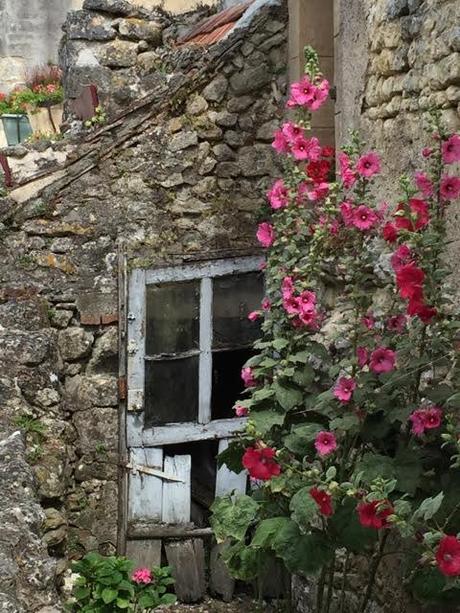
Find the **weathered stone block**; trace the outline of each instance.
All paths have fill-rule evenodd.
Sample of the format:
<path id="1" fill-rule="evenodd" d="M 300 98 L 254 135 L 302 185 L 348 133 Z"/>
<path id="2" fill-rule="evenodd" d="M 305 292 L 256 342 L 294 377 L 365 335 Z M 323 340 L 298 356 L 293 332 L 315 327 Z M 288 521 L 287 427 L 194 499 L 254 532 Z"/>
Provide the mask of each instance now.
<path id="1" fill-rule="evenodd" d="M 136 12 L 132 4 L 125 0 L 84 0 L 83 5 L 83 9 L 94 10 L 110 13 L 116 15 L 130 15 Z"/>
<path id="2" fill-rule="evenodd" d="M 148 42 L 152 45 L 159 45 L 162 40 L 162 27 L 159 22 L 142 20 L 137 18 L 121 19 L 118 27 L 120 35 L 131 40 L 139 41 L 143 40 Z"/>
<path id="3" fill-rule="evenodd" d="M 61 356 L 65 360 L 74 360 L 79 359 L 89 354 L 94 338 L 93 334 L 79 327 L 73 327 L 60 331 L 58 338 L 58 346 Z"/>
<path id="4" fill-rule="evenodd" d="M 243 175 L 249 177 L 268 175 L 273 175 L 276 167 L 275 156 L 273 148 L 269 145 L 256 144 L 256 145 L 241 148 L 238 157 L 238 164 Z"/>
<path id="5" fill-rule="evenodd" d="M 222 111 L 217 113 L 215 118 L 215 122 L 219 125 L 225 127 L 231 127 L 235 125 L 238 119 L 238 115 L 234 113 L 230 113 L 226 111 Z"/>
<path id="6" fill-rule="evenodd" d="M 239 176 L 241 173 L 241 168 L 238 164 L 231 162 L 219 162 L 215 170 L 215 174 L 219 177 L 230 177 Z"/>
<path id="7" fill-rule="evenodd" d="M 230 79 L 230 84 L 233 91 L 238 95 L 242 95 L 259 90 L 270 82 L 272 77 L 269 67 L 263 63 L 258 65 L 249 67 L 233 75 Z"/>
<path id="8" fill-rule="evenodd" d="M 85 410 L 94 407 L 115 407 L 118 403 L 118 386 L 116 377 L 107 375 L 99 375 L 85 376 L 77 375 L 74 377 L 67 377 L 65 384 L 66 408 L 75 411 Z"/>
<path id="9" fill-rule="evenodd" d="M 275 119 L 265 123 L 261 125 L 257 131 L 256 136 L 257 139 L 269 142 L 273 141 L 273 135 L 275 131 L 279 128 L 279 120 Z"/>
<path id="10" fill-rule="evenodd" d="M 220 102 L 224 97 L 228 87 L 228 82 L 226 78 L 221 75 L 214 79 L 204 88 L 203 93 L 204 98 L 209 101 L 214 102 Z"/>
<path id="11" fill-rule="evenodd" d="M 83 453 L 95 453 L 98 449 L 113 450 L 117 447 L 118 420 L 117 411 L 112 408 L 104 408 L 96 407 L 89 410 L 76 412 L 73 420 L 78 433 L 77 449 Z"/>
<path id="12" fill-rule="evenodd" d="M 0 349 L 1 359 L 6 363 L 17 364 L 17 363 L 29 366 L 37 365 L 44 361 L 49 355 L 51 350 L 51 343 L 53 335 L 50 334 L 51 330 L 39 332 L 28 331 L 24 332 L 17 330 L 0 330 Z"/>
<path id="13" fill-rule="evenodd" d="M 83 10 L 72 11 L 68 14 L 64 29 L 69 39 L 83 39 L 91 41 L 105 41 L 112 40 L 116 37 L 116 33 L 112 26 L 112 20 L 100 15 Z"/>
<path id="14" fill-rule="evenodd" d="M 92 374 L 107 373 L 116 375 L 118 371 L 118 328 L 114 326 L 110 326 L 103 334 L 103 335 L 96 339 L 93 350 L 92 356 L 87 368 L 87 373 Z"/>
<path id="15" fill-rule="evenodd" d="M 235 159 L 235 154 L 233 150 L 227 145 L 223 143 L 214 146 L 212 150 L 214 155 L 216 156 L 217 160 L 222 161 L 227 161 Z"/>
<path id="16" fill-rule="evenodd" d="M 200 95 L 195 95 L 187 101 L 186 110 L 188 114 L 193 115 L 199 115 L 205 112 L 209 107 L 208 103 L 204 97 Z"/>
<path id="17" fill-rule="evenodd" d="M 183 131 L 174 135 L 169 143 L 168 148 L 171 152 L 177 152 L 198 144 L 198 136 L 196 132 L 188 131 Z"/>
<path id="18" fill-rule="evenodd" d="M 118 39 L 106 45 L 98 51 L 99 60 L 102 65 L 111 68 L 122 68 L 134 66 L 136 64 L 138 49 L 137 43 Z"/>
<path id="19" fill-rule="evenodd" d="M 247 109 L 254 101 L 253 97 L 246 95 L 247 96 L 236 97 L 230 98 L 227 103 L 227 108 L 229 112 L 234 113 L 238 113 L 243 111 Z"/>

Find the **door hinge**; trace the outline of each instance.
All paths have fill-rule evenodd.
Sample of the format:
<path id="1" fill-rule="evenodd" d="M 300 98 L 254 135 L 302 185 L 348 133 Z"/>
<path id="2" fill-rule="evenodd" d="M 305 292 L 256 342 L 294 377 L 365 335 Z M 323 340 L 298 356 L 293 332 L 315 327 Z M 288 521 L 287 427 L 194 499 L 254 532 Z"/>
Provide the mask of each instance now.
<path id="1" fill-rule="evenodd" d="M 126 400 L 127 398 L 127 381 L 126 376 L 120 376 L 118 380 L 118 389 L 119 399 L 122 400 Z"/>

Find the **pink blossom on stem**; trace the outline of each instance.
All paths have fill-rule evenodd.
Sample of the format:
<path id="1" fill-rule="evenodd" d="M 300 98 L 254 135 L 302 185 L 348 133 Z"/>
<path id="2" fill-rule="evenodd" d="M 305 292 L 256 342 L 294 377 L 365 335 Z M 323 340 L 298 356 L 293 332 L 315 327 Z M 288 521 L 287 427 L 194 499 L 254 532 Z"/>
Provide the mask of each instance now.
<path id="1" fill-rule="evenodd" d="M 344 404 L 350 401 L 356 388 L 356 382 L 354 378 L 350 377 L 340 377 L 337 382 L 333 390 L 333 395 Z"/>
<path id="2" fill-rule="evenodd" d="M 347 201 L 343 201 L 339 206 L 341 215 L 345 225 L 349 226 L 353 225 L 354 213 L 354 208 L 353 204 Z"/>
<path id="3" fill-rule="evenodd" d="M 375 212 L 367 206 L 364 205 L 360 205 L 353 210 L 353 214 L 352 225 L 360 230 L 365 231 L 370 229 L 375 226 L 379 219 Z"/>
<path id="4" fill-rule="evenodd" d="M 352 187 L 356 181 L 356 177 L 355 172 L 351 169 L 349 156 L 345 153 L 341 152 L 338 157 L 339 161 L 339 169 L 341 179 L 345 188 L 348 189 Z"/>
<path id="5" fill-rule="evenodd" d="M 291 86 L 291 100 L 295 105 L 302 106 L 308 106 L 313 98 L 313 94 L 315 87 L 307 76 L 304 76 L 300 81 L 294 82 Z"/>
<path id="6" fill-rule="evenodd" d="M 263 222 L 259 224 L 256 236 L 259 242 L 262 246 L 267 248 L 271 246 L 275 240 L 275 236 L 273 226 L 267 222 Z"/>
<path id="7" fill-rule="evenodd" d="M 268 297 L 264 297 L 261 304 L 263 310 L 267 311 L 271 309 L 271 302 L 269 298 Z"/>
<path id="8" fill-rule="evenodd" d="M 361 156 L 358 160 L 356 164 L 356 169 L 359 174 L 365 178 L 369 178 L 380 172 L 380 160 L 378 156 L 375 152 L 370 152 Z"/>
<path id="9" fill-rule="evenodd" d="M 139 568 L 135 570 L 134 571 L 132 575 L 132 579 L 135 583 L 140 584 L 148 584 L 152 583 L 152 575 L 151 571 L 147 568 Z"/>
<path id="10" fill-rule="evenodd" d="M 433 149 L 428 147 L 424 147 L 422 150 L 422 156 L 425 158 L 429 158 L 432 154 L 433 153 Z"/>
<path id="11" fill-rule="evenodd" d="M 429 198 L 433 195 L 434 191 L 433 184 L 432 182 L 426 174 L 421 172 L 415 172 L 414 177 L 417 188 L 425 198 Z"/>
<path id="12" fill-rule="evenodd" d="M 292 277 L 288 276 L 285 276 L 282 282 L 281 289 L 283 298 L 287 298 L 291 296 L 293 294 L 294 290 L 294 285 Z"/>
<path id="13" fill-rule="evenodd" d="M 285 310 L 288 314 L 298 314 L 300 311 L 300 306 L 298 297 L 291 295 L 283 299 L 283 306 Z"/>
<path id="14" fill-rule="evenodd" d="M 318 453 L 322 456 L 326 456 L 334 452 L 337 447 L 337 442 L 335 437 L 333 433 L 324 431 L 320 431 L 316 436 L 314 445 Z"/>
<path id="15" fill-rule="evenodd" d="M 390 260 L 392 268 L 396 272 L 403 266 L 410 263 L 412 261 L 413 255 L 411 249 L 407 245 L 403 244 L 404 245 L 400 245 L 392 255 Z"/>
<path id="16" fill-rule="evenodd" d="M 369 358 L 369 354 L 368 349 L 362 346 L 358 346 L 356 352 L 359 367 L 362 368 L 367 365 Z"/>
<path id="17" fill-rule="evenodd" d="M 291 122 L 285 122 L 282 127 L 282 132 L 289 144 L 291 144 L 296 138 L 304 136 L 304 129 L 300 126 Z"/>
<path id="18" fill-rule="evenodd" d="M 290 149 L 289 144 L 286 138 L 281 130 L 277 130 L 274 134 L 274 139 L 272 143 L 272 146 L 279 154 L 288 153 Z"/>
<path id="19" fill-rule="evenodd" d="M 460 161 L 460 135 L 454 134 L 447 140 L 442 144 L 442 152 L 443 162 L 446 164 L 452 164 Z"/>
<path id="20" fill-rule="evenodd" d="M 260 318 L 261 313 L 259 312 L 261 311 L 253 311 L 248 314 L 248 320 L 251 321 L 255 321 Z"/>
<path id="21" fill-rule="evenodd" d="M 455 176 L 444 175 L 441 179 L 440 186 L 440 193 L 443 200 L 454 200 L 458 198 L 460 194 L 460 178 Z"/>
<path id="22" fill-rule="evenodd" d="M 282 179 L 278 179 L 273 185 L 267 194 L 270 204 L 273 209 L 279 209 L 287 206 L 289 202 L 289 192 Z"/>
<path id="23" fill-rule="evenodd" d="M 438 428 L 441 424 L 442 420 L 442 410 L 436 406 L 416 409 L 408 418 L 412 423 L 411 432 L 417 436 L 420 436 L 424 434 L 425 430 L 434 429 Z"/>
<path id="24" fill-rule="evenodd" d="M 400 333 L 403 331 L 406 324 L 406 315 L 402 314 L 392 316 L 387 320 L 386 324 L 387 330 Z"/>
<path id="25" fill-rule="evenodd" d="M 307 198 L 311 201 L 315 202 L 324 199 L 328 195 L 329 191 L 329 183 L 325 182 L 320 182 L 322 183 L 317 184 L 313 187 L 307 186 L 306 192 Z"/>
<path id="26" fill-rule="evenodd" d="M 239 417 L 244 417 L 248 415 L 249 411 L 249 409 L 245 407 L 240 405 L 236 405 L 234 408 L 236 416 Z"/>
<path id="27" fill-rule="evenodd" d="M 361 318 L 361 323 L 369 330 L 374 328 L 375 324 L 375 319 L 373 314 L 370 310 L 366 315 Z"/>
<path id="28" fill-rule="evenodd" d="M 241 373 L 241 377 L 245 385 L 245 387 L 253 387 L 256 385 L 256 381 L 251 367 L 243 367 Z"/>
<path id="29" fill-rule="evenodd" d="M 380 347 L 375 350 L 371 353 L 369 365 L 370 369 L 374 372 L 378 374 L 385 373 L 392 371 L 395 367 L 396 357 L 396 353 L 392 350 L 388 348 L 384 347 Z"/>

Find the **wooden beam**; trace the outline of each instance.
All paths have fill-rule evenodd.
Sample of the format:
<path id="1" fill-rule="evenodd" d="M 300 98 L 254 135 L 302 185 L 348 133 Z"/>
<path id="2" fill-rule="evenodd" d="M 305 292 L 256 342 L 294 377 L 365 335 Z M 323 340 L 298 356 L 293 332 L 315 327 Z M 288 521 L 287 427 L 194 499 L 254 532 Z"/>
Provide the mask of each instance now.
<path id="1" fill-rule="evenodd" d="M 165 544 L 165 549 L 168 563 L 172 568 L 172 573 L 175 580 L 175 591 L 178 598 L 181 602 L 191 603 L 196 602 L 202 599 L 205 593 L 205 575 L 204 552 L 203 542 L 200 538 L 180 541 L 172 541 Z"/>
<path id="2" fill-rule="evenodd" d="M 175 525 L 167 525 L 159 523 L 149 522 L 129 522 L 127 532 L 128 537 L 133 540 L 140 539 L 155 539 L 164 538 L 162 539 L 209 537 L 213 537 L 213 532 L 211 528 L 195 528 L 194 524 L 190 523 Z"/>

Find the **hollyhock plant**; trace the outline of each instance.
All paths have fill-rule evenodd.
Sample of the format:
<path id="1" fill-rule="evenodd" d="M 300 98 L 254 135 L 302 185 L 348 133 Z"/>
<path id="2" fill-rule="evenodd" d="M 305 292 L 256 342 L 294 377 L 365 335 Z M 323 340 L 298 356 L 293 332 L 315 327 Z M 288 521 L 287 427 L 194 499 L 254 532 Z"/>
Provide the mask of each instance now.
<path id="1" fill-rule="evenodd" d="M 241 377 L 246 387 L 253 387 L 256 385 L 256 381 L 254 376 L 253 373 L 252 368 L 248 367 L 244 367 L 241 372 Z"/>
<path id="2" fill-rule="evenodd" d="M 333 390 L 334 396 L 343 403 L 347 403 L 352 399 L 353 393 L 356 388 L 356 382 L 354 378 L 350 377 L 340 377 L 337 382 Z"/>
<path id="3" fill-rule="evenodd" d="M 278 179 L 274 184 L 267 194 L 270 204 L 273 209 L 278 209 L 289 205 L 289 192 L 282 179 Z"/>
<path id="4" fill-rule="evenodd" d="M 318 141 L 318 159 L 296 159 L 289 142 L 311 143 L 310 111 L 322 94 L 316 55 L 310 49 L 306 57 L 305 77 L 291 89 L 289 119 L 282 135 L 288 146 L 282 154 L 283 184 L 289 191 L 289 206 L 272 207 L 269 220 L 276 238 L 267 254 L 265 292 L 272 305 L 269 312 L 262 311 L 261 335 L 245 368 L 253 368 L 257 378 L 245 392 L 241 406 L 249 410 L 245 426 L 221 455 L 221 461 L 238 474 L 243 463 L 257 482 L 257 490 L 222 497 L 213 504 L 213 526 L 219 542 L 227 541 L 226 563 L 234 576 L 253 581 L 261 566 L 273 553 L 294 575 L 311 576 L 317 600 L 311 606 L 322 613 L 332 613 L 332 609 L 367 611 L 373 602 L 381 560 L 396 552 L 404 561 L 394 572 L 416 599 L 433 603 L 460 602 L 454 582 L 445 581 L 436 559 L 438 544 L 460 524 L 460 499 L 456 494 L 456 476 L 460 467 L 460 425 L 458 419 L 458 352 L 459 308 L 452 296 L 452 258 L 445 257 L 446 228 L 452 225 L 451 200 L 455 194 L 455 183 L 440 190 L 443 179 L 455 176 L 454 168 L 443 165 L 454 161 L 458 142 L 442 123 L 440 113 L 427 113 L 428 132 L 433 140 L 421 156 L 417 174 L 381 177 L 386 166 L 355 132 L 343 150 L 337 152 L 338 168 L 335 182 L 331 176 L 333 164 Z M 357 569 L 351 602 L 349 568 Z M 415 155 L 400 155 L 415 164 Z M 440 559 L 451 562 L 450 552 Z M 384 192 L 389 204 L 382 204 Z"/>
<path id="5" fill-rule="evenodd" d="M 273 243 L 275 239 L 275 235 L 274 230 L 272 224 L 267 222 L 263 222 L 259 224 L 257 232 L 257 238 L 259 242 L 262 246 L 266 248 L 270 247 Z"/>
<path id="6" fill-rule="evenodd" d="M 388 348 L 384 347 L 379 347 L 372 352 L 370 356 L 369 365 L 370 370 L 378 374 L 391 372 L 395 367 L 396 357 L 396 353 L 392 350 Z"/>
<path id="7" fill-rule="evenodd" d="M 442 143 L 442 156 L 444 164 L 453 164 L 460 161 L 460 135 L 454 134 Z"/>
<path id="8" fill-rule="evenodd" d="M 337 442 L 335 436 L 330 432 L 322 431 L 317 434 L 314 445 L 319 455 L 326 456 L 332 453 L 336 450 L 337 446 Z"/>
<path id="9" fill-rule="evenodd" d="M 282 130 L 277 130 L 274 135 L 274 139 L 272 143 L 272 147 L 278 152 L 276 153 L 283 154 L 288 153 L 290 149 L 289 144 Z"/>
<path id="10" fill-rule="evenodd" d="M 460 194 L 460 178 L 455 176 L 450 176 L 446 174 L 442 177 L 440 185 L 440 193 L 443 200 L 449 201 L 454 200 L 458 198 Z"/>
<path id="11" fill-rule="evenodd" d="M 460 576 L 460 540 L 454 535 L 445 535 L 441 540 L 435 554 L 437 566 L 442 574 L 449 577 L 456 577 Z"/>
<path id="12" fill-rule="evenodd" d="M 242 463 L 252 478 L 264 481 L 271 479 L 271 478 L 280 474 L 281 468 L 274 458 L 276 453 L 275 449 L 267 447 L 261 448 L 248 448 L 245 452 L 242 459 Z"/>
<path id="13" fill-rule="evenodd" d="M 310 495 L 316 503 L 318 507 L 321 514 L 326 517 L 333 515 L 332 496 L 327 492 L 316 487 L 310 488 Z"/>

